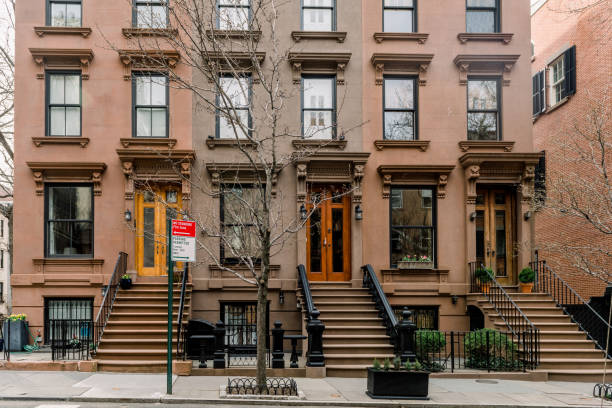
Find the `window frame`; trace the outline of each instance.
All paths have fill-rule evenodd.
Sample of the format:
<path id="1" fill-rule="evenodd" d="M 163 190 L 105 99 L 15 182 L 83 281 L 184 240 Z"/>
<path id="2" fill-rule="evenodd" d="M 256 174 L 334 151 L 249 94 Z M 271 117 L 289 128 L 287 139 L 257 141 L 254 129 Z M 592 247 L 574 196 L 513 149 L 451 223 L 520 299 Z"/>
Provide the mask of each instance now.
<path id="1" fill-rule="evenodd" d="M 303 74 L 301 77 L 300 90 L 301 112 L 301 133 L 302 139 L 305 139 L 304 129 L 305 131 L 305 111 L 331 111 L 332 115 L 331 119 L 332 123 L 331 127 L 332 135 L 331 139 L 311 138 L 307 140 L 337 140 L 337 80 L 336 75 L 330 74 L 326 75 L 314 74 Z M 332 109 L 323 109 L 305 108 L 304 97 L 305 91 L 304 85 L 305 79 L 330 79 L 332 84 Z"/>
<path id="2" fill-rule="evenodd" d="M 219 311 L 220 315 L 219 319 L 227 328 L 227 323 L 225 319 L 225 306 L 255 306 L 255 317 L 257 320 L 257 300 L 220 300 L 219 303 L 220 306 Z M 268 300 L 266 308 L 266 331 L 269 331 L 270 311 L 270 300 Z M 256 344 L 252 345 L 230 345 L 228 339 L 228 335 L 226 332 L 226 347 L 239 347 L 241 348 L 256 347 Z M 268 336 L 266 342 L 268 346 L 269 341 L 269 337 Z M 256 320 L 255 326 L 257 326 L 257 322 Z"/>
<path id="3" fill-rule="evenodd" d="M 215 120 L 215 139 L 220 140 L 238 140 L 245 141 L 252 137 L 253 121 L 252 122 L 251 108 L 253 97 L 253 84 L 252 75 L 249 73 L 245 73 L 244 76 L 238 77 L 232 74 L 223 74 L 219 74 L 219 85 L 221 85 L 221 78 L 247 79 L 248 83 L 248 106 L 245 108 L 239 108 L 233 107 L 234 110 L 239 111 L 247 110 L 248 116 L 248 133 L 246 137 L 230 138 L 221 138 L 220 128 L 221 122 L 221 117 L 219 108 L 221 101 L 220 93 L 218 91 L 215 100 L 216 107 Z"/>
<path id="4" fill-rule="evenodd" d="M 166 29 L 170 26 L 169 5 L 170 0 L 132 0 L 132 28 L 155 29 Z M 138 27 L 138 11 L 137 9 L 138 5 L 157 6 L 164 6 L 166 10 L 166 18 L 165 27 Z"/>
<path id="5" fill-rule="evenodd" d="M 502 122 L 502 86 L 501 88 L 502 79 L 497 76 L 468 76 L 466 87 L 466 140 L 472 141 L 473 140 L 477 141 L 482 139 L 469 139 L 469 117 L 470 113 L 491 113 L 496 111 L 491 110 L 481 110 L 483 109 L 473 110 L 469 110 L 469 81 L 489 81 L 496 80 L 496 87 L 497 109 L 496 108 L 497 118 L 496 116 L 497 122 L 496 130 L 497 138 L 489 141 L 503 141 Z"/>
<path id="6" fill-rule="evenodd" d="M 392 309 L 394 312 L 398 321 L 401 321 L 403 309 L 406 308 L 412 312 L 412 320 L 416 325 L 418 320 L 415 315 L 419 312 L 433 312 L 432 317 L 434 321 L 434 327 L 430 328 L 419 328 L 417 324 L 417 331 L 418 330 L 439 330 L 439 322 L 440 312 L 439 314 L 440 305 L 392 305 Z"/>
<path id="7" fill-rule="evenodd" d="M 501 33 L 501 0 L 495 0 L 495 7 L 483 7 L 469 6 L 469 0 L 465 0 L 466 10 L 465 25 L 467 33 L 476 33 L 473 31 L 469 31 L 468 26 L 468 13 L 471 11 L 494 11 L 494 29 L 493 33 Z"/>
<path id="8" fill-rule="evenodd" d="M 44 190 L 44 254 L 45 258 L 82 258 L 87 259 L 94 258 L 95 250 L 95 216 L 94 187 L 92 183 L 45 183 Z M 91 195 L 91 220 L 67 219 L 49 220 L 49 189 L 52 187 L 89 187 Z M 57 222 L 59 221 L 75 223 L 78 222 L 89 222 L 91 225 L 91 254 L 70 254 L 66 255 L 62 254 L 50 254 L 49 241 L 49 226 L 50 222 Z"/>
<path id="9" fill-rule="evenodd" d="M 382 32 L 397 32 L 395 31 L 387 31 L 385 28 L 385 10 L 412 10 L 412 29 L 411 33 L 418 33 L 418 28 L 417 24 L 418 20 L 417 16 L 418 4 L 418 0 L 413 0 L 412 7 L 390 6 L 385 6 L 385 0 L 382 0 Z"/>
<path id="10" fill-rule="evenodd" d="M 0 303 L 4 303 L 4 282 L 1 282 L 0 280 Z"/>
<path id="11" fill-rule="evenodd" d="M 49 313 L 49 303 L 52 301 L 89 301 L 91 302 L 90 311 L 89 311 L 92 323 L 94 319 L 94 298 L 89 296 L 77 297 L 60 297 L 52 296 L 48 297 L 44 296 L 43 299 L 43 311 L 44 315 L 43 328 L 44 335 L 43 340 L 43 344 L 49 344 Z M 53 319 L 56 320 L 88 320 L 86 319 Z M 93 337 L 93 333 L 91 333 L 92 339 Z"/>
<path id="12" fill-rule="evenodd" d="M 52 25 L 52 3 L 76 4 L 80 4 L 81 12 L 80 25 L 77 27 L 83 27 L 83 7 L 82 0 L 46 0 L 46 8 L 45 6 L 46 11 L 45 22 L 46 26 L 51 27 Z M 70 26 L 64 25 L 58 27 L 72 27 Z"/>
<path id="13" fill-rule="evenodd" d="M 553 107 L 560 103 L 564 99 L 564 95 L 566 83 L 565 70 L 565 52 L 564 52 L 547 65 L 548 77 L 548 88 L 550 97 L 548 103 L 549 101 L 549 107 Z M 556 65 L 560 64 L 560 68 L 561 78 L 554 82 L 554 70 Z M 560 86 L 559 93 L 559 97 L 557 100 L 557 87 Z"/>
<path id="14" fill-rule="evenodd" d="M 418 127 L 419 126 L 418 117 L 418 76 L 411 75 L 407 76 L 385 75 L 383 77 L 383 93 L 382 100 L 383 104 L 382 108 L 382 140 L 399 140 L 397 139 L 386 139 L 386 123 L 385 116 L 386 112 L 413 112 L 413 139 L 408 139 L 414 141 L 419 140 Z M 386 108 L 386 79 L 405 80 L 413 80 L 413 109 L 402 109 Z"/>
<path id="15" fill-rule="evenodd" d="M 314 6 L 304 6 L 304 0 L 300 0 L 300 29 L 304 32 L 304 9 L 312 9 L 316 10 L 321 9 L 328 10 L 326 9 L 331 9 L 332 14 L 331 23 L 331 29 L 328 31 L 321 31 L 324 32 L 337 32 L 337 0 L 332 0 L 332 7 Z"/>
<path id="16" fill-rule="evenodd" d="M 243 30 L 237 30 L 238 31 L 250 31 L 252 20 L 252 7 L 251 0 L 248 0 L 248 5 L 246 6 L 240 5 L 236 6 L 228 5 L 222 5 L 220 0 L 216 0 L 216 29 L 221 30 L 228 30 L 221 28 L 221 18 L 220 20 L 221 15 L 220 10 L 223 8 L 248 8 L 248 13 L 247 28 Z M 235 30 L 237 29 L 233 29 L 231 30 Z"/>
<path id="17" fill-rule="evenodd" d="M 222 183 L 219 190 L 220 191 L 219 196 L 220 210 L 219 217 L 221 233 L 224 234 L 226 227 L 236 226 L 236 224 L 225 224 L 225 192 L 226 190 L 238 187 L 243 190 L 246 189 L 258 189 L 257 185 L 253 183 L 238 183 Z M 240 259 L 233 257 L 225 257 L 225 243 L 220 239 L 220 259 L 222 264 L 233 265 L 240 265 Z M 256 228 L 257 224 L 248 224 L 244 223 L 238 226 L 252 228 Z M 261 258 L 253 258 L 253 264 L 261 264 Z"/>
<path id="18" fill-rule="evenodd" d="M 82 84 L 83 80 L 82 75 L 82 71 L 68 70 L 45 70 L 45 136 L 54 137 L 63 137 L 67 138 L 74 137 L 82 137 L 83 119 L 83 99 Z M 79 105 L 71 104 L 58 104 L 50 105 L 51 97 L 50 93 L 51 89 L 50 84 L 50 75 L 57 75 L 68 76 L 79 75 Z M 78 107 L 80 112 L 80 118 L 79 135 L 51 135 L 51 116 L 50 112 L 52 107 L 63 107 L 65 108 Z M 66 122 L 64 122 L 64 128 L 66 128 Z M 65 129 L 63 133 L 66 133 Z"/>
<path id="19" fill-rule="evenodd" d="M 170 134 L 169 130 L 170 126 L 169 122 L 170 110 L 170 106 L 169 79 L 168 75 L 162 72 L 136 71 L 132 73 L 132 138 L 148 138 L 165 139 L 170 138 Z M 152 77 L 162 77 L 166 78 L 166 88 L 165 93 L 166 103 L 165 107 L 166 111 L 166 132 L 165 136 L 138 136 L 137 134 L 138 128 L 137 123 L 137 110 L 140 108 L 147 108 L 152 109 L 161 107 L 165 105 L 137 105 L 137 96 L 136 77 L 145 77 L 147 76 Z"/>
<path id="20" fill-rule="evenodd" d="M 435 185 L 405 185 L 392 185 L 389 194 L 389 216 L 389 262 L 390 268 L 397 268 L 397 264 L 393 264 L 393 231 L 394 227 L 404 229 L 432 229 L 432 260 L 435 270 L 438 266 L 438 250 L 437 239 L 438 235 L 437 230 L 437 210 L 438 204 L 437 193 L 437 189 Z M 408 225 L 396 226 L 392 223 L 393 215 L 393 190 L 431 190 L 432 194 L 432 223 L 431 227 L 415 225 Z"/>

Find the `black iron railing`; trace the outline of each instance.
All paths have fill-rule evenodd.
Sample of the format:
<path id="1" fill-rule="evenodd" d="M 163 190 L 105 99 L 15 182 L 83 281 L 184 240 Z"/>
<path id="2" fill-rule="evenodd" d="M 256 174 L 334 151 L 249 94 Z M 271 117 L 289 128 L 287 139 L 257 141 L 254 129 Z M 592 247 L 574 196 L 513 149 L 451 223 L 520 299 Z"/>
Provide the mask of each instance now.
<path id="1" fill-rule="evenodd" d="M 100 340 L 111 313 L 119 286 L 119 282 L 122 275 L 126 273 L 127 267 L 127 254 L 123 252 L 120 252 L 110 279 L 105 291 L 104 296 L 102 301 L 94 323 L 93 350 L 97 350 Z"/>
<path id="2" fill-rule="evenodd" d="M 298 274 L 298 286 L 302 293 L 302 301 L 306 308 L 306 316 L 309 321 L 312 317 L 313 313 L 316 309 L 313 302 L 310 286 L 307 276 L 305 266 L 301 264 L 297 266 Z"/>
<path id="3" fill-rule="evenodd" d="M 186 360 L 186 343 L 187 341 L 186 336 L 186 332 L 183 328 L 183 316 L 185 304 L 186 290 L 187 285 L 189 281 L 189 263 L 186 263 L 182 276 L 181 283 L 181 287 L 180 300 L 178 312 L 177 339 L 177 359 L 181 359 Z"/>
<path id="4" fill-rule="evenodd" d="M 313 367 L 321 367 L 325 366 L 325 362 L 323 350 L 323 333 L 325 329 L 325 325 L 319 319 L 320 312 L 315 308 L 305 266 L 301 264 L 297 266 L 298 276 L 298 286 L 301 290 L 302 300 L 302 307 L 305 307 L 307 322 L 306 328 L 308 337 L 307 365 Z"/>
<path id="5" fill-rule="evenodd" d="M 383 320 L 392 344 L 395 345 L 397 352 L 398 340 L 398 331 L 397 333 L 398 320 L 394 311 L 390 305 L 383 291 L 377 276 L 370 264 L 362 266 L 363 276 L 363 287 L 368 289 L 371 296 L 379 313 L 379 315 Z"/>
<path id="6" fill-rule="evenodd" d="M 577 324 L 598 347 L 605 352 L 608 333 L 612 328 L 604 318 L 553 270 L 549 267 L 545 260 L 539 260 L 536 251 L 536 260 L 530 264 L 535 273 L 534 291 L 547 294 L 553 298 L 555 302 L 573 322 Z M 612 350 L 608 354 L 609 358 L 612 358 Z"/>
<path id="7" fill-rule="evenodd" d="M 93 330 L 94 328 L 92 320 L 78 320 L 66 319 L 56 320 L 50 319 L 48 329 L 49 342 L 51 346 L 52 360 L 88 360 L 90 357 L 90 352 L 93 346 Z"/>
<path id="8" fill-rule="evenodd" d="M 504 322 L 508 331 L 512 334 L 512 340 L 522 348 L 522 352 L 526 354 L 526 360 L 528 360 L 527 368 L 532 368 L 538 366 L 540 359 L 540 335 L 539 330 L 526 316 L 496 279 L 493 273 L 480 262 L 469 262 L 471 282 L 471 293 L 482 293 L 500 317 Z"/>
<path id="9" fill-rule="evenodd" d="M 427 370 L 433 372 L 464 370 L 509 371 L 522 371 L 535 368 L 534 364 L 523 351 L 525 345 L 515 343 L 515 334 L 511 332 L 503 332 L 490 329 L 484 329 L 469 332 L 453 331 L 448 332 L 438 331 L 420 330 L 415 332 L 415 352 L 417 361 Z M 521 336 L 522 339 L 528 339 L 532 333 L 526 333 Z"/>

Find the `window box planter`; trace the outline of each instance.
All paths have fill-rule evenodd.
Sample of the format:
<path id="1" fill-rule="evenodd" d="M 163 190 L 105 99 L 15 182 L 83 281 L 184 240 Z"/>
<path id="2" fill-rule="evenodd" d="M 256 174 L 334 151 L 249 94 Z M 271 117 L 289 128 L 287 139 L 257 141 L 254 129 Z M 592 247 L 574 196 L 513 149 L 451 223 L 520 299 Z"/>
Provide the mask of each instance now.
<path id="1" fill-rule="evenodd" d="M 434 266 L 433 262 L 427 262 L 407 261 L 398 261 L 397 265 L 398 269 L 432 269 L 435 267 Z"/>
<path id="2" fill-rule="evenodd" d="M 370 367 L 368 368 L 367 387 L 366 394 L 370 397 L 376 399 L 411 399 L 428 400 L 429 372 L 425 371 L 379 370 L 375 370 Z"/>
<path id="3" fill-rule="evenodd" d="M 3 333 L 5 340 L 9 340 L 8 344 L 4 344 L 5 347 L 11 351 L 16 352 L 22 352 L 25 345 L 29 344 L 29 339 L 28 335 L 27 322 L 23 320 L 14 320 L 16 321 L 5 320 L 3 326 Z M 9 338 L 9 324 L 10 326 L 10 341 Z"/>
<path id="4" fill-rule="evenodd" d="M 127 290 L 131 288 L 132 286 L 132 279 L 130 278 L 121 278 L 120 281 L 120 287 L 125 290 Z"/>

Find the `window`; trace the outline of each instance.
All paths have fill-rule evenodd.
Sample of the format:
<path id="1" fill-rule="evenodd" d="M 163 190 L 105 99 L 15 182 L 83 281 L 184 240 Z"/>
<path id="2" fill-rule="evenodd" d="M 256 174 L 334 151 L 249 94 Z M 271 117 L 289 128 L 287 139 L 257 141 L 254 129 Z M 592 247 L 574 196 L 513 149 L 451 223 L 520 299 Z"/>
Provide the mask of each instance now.
<path id="1" fill-rule="evenodd" d="M 257 335 L 256 331 L 257 321 L 257 307 L 256 303 L 230 303 L 222 305 L 222 313 L 221 320 L 224 322 L 226 330 L 226 344 L 229 346 L 256 346 Z"/>
<path id="2" fill-rule="evenodd" d="M 4 237 L 4 220 L 0 220 L 0 237 Z"/>
<path id="3" fill-rule="evenodd" d="M 261 248 L 258 244 L 259 238 L 256 225 L 253 221 L 255 215 L 259 214 L 261 210 L 260 206 L 262 201 L 261 190 L 253 186 L 225 185 L 222 191 L 220 203 L 221 205 L 221 226 L 223 238 L 221 246 L 221 257 L 225 263 L 239 263 L 241 258 L 245 258 L 249 257 L 255 261 L 259 261 Z"/>
<path id="4" fill-rule="evenodd" d="M 553 106 L 560 102 L 563 97 L 565 89 L 564 90 L 565 80 L 564 59 L 562 55 L 550 65 L 549 70 L 550 98 L 550 105 Z"/>
<path id="5" fill-rule="evenodd" d="M 335 31 L 335 0 L 302 0 L 302 30 L 309 31 Z"/>
<path id="6" fill-rule="evenodd" d="M 500 31 L 499 4 L 499 0 L 466 0 L 466 31 L 469 33 L 491 33 Z"/>
<path id="7" fill-rule="evenodd" d="M 416 0 L 383 0 L 383 32 L 416 32 L 416 17 L 415 6 Z"/>
<path id="8" fill-rule="evenodd" d="M 302 77 L 302 112 L 303 134 L 304 138 L 321 139 L 330 139 L 335 138 L 335 128 L 336 104 L 335 85 L 336 81 L 335 77 Z"/>
<path id="9" fill-rule="evenodd" d="M 168 120 L 168 94 L 167 77 L 160 74 L 139 74 L 134 76 L 133 80 L 134 122 L 134 137 L 169 137 Z"/>
<path id="10" fill-rule="evenodd" d="M 532 114 L 534 118 L 546 110 L 545 94 L 545 74 L 544 69 L 532 77 L 532 96 L 533 110 Z"/>
<path id="11" fill-rule="evenodd" d="M 393 306 L 394 313 L 399 322 L 403 317 L 402 313 L 405 307 L 412 313 L 411 319 L 416 325 L 417 329 L 422 330 L 438 330 L 438 314 L 439 306 Z"/>
<path id="12" fill-rule="evenodd" d="M 91 185 L 70 185 L 48 184 L 46 188 L 46 231 L 46 256 L 53 257 L 93 256 L 93 190 Z"/>
<path id="13" fill-rule="evenodd" d="M 0 303 L 3 303 L 4 301 L 4 293 L 3 288 L 4 290 L 4 282 L 0 282 Z"/>
<path id="14" fill-rule="evenodd" d="M 539 158 L 539 161 L 535 168 L 534 188 L 536 207 L 542 208 L 545 203 L 547 194 L 546 185 L 546 152 L 542 150 L 543 156 Z"/>
<path id="15" fill-rule="evenodd" d="M 0 250 L 0 268 L 4 269 L 4 255 L 5 251 L 4 250 Z"/>
<path id="16" fill-rule="evenodd" d="M 435 209 L 436 203 L 433 188 L 425 188 L 393 187 L 391 191 L 390 203 L 391 209 L 390 225 L 391 233 L 391 267 L 395 267 L 404 256 L 409 255 L 426 256 L 435 261 Z"/>
<path id="17" fill-rule="evenodd" d="M 222 30 L 248 30 L 250 22 L 250 0 L 218 0 L 218 28 Z"/>
<path id="18" fill-rule="evenodd" d="M 548 106 L 553 107 L 562 102 L 568 97 L 576 93 L 576 47 L 572 46 L 555 59 L 543 70 L 535 74 L 532 79 L 533 115 L 535 117 L 546 112 L 547 107 L 546 94 L 548 88 Z M 545 74 L 547 69 L 548 75 Z"/>
<path id="19" fill-rule="evenodd" d="M 500 140 L 499 122 L 500 118 L 498 96 L 500 90 L 499 88 L 499 79 L 476 79 L 470 78 L 467 85 L 468 105 L 467 121 L 468 129 L 468 140 Z"/>
<path id="20" fill-rule="evenodd" d="M 147 28 L 160 29 L 167 28 L 168 24 L 168 0 L 134 0 L 133 21 L 134 26 L 140 28 Z"/>
<path id="21" fill-rule="evenodd" d="M 59 27 L 81 27 L 82 23 L 82 9 L 81 0 L 47 0 L 47 14 L 46 23 L 48 26 Z"/>
<path id="22" fill-rule="evenodd" d="M 238 78 L 231 76 L 223 76 L 219 79 L 221 91 L 217 98 L 217 103 L 219 107 L 217 110 L 217 122 L 218 126 L 217 133 L 217 137 L 224 139 L 247 138 L 248 133 L 250 136 L 251 118 L 249 109 L 251 96 L 251 84 L 250 77 L 242 77 Z"/>
<path id="23" fill-rule="evenodd" d="M 384 94 L 384 139 L 391 140 L 416 140 L 416 90 L 414 78 L 401 78 L 385 77 L 383 90 Z"/>
<path id="24" fill-rule="evenodd" d="M 81 339 L 91 337 L 94 333 L 90 333 L 93 311 L 93 299 L 89 298 L 45 298 L 44 307 L 44 342 L 47 343 L 51 340 L 60 339 L 62 333 L 54 333 L 53 326 L 50 322 L 59 321 L 67 321 L 67 328 L 72 335 L 63 336 L 66 338 L 77 338 Z M 57 328 L 62 327 L 57 324 Z"/>
<path id="25" fill-rule="evenodd" d="M 46 79 L 46 99 L 47 107 L 46 111 L 47 123 L 47 134 L 50 136 L 81 136 L 81 77 L 80 73 L 70 72 L 47 72 Z"/>

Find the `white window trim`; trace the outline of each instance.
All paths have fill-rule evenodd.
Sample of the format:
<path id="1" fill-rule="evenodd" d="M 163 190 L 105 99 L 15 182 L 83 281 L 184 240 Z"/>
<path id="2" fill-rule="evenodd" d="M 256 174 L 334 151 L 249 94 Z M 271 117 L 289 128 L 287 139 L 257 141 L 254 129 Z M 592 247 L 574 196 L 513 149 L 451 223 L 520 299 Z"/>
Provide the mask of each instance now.
<path id="1" fill-rule="evenodd" d="M 550 63 L 548 65 L 546 69 L 547 71 L 547 87 L 548 93 L 547 104 L 549 108 L 557 105 L 561 103 L 564 98 L 557 99 L 557 93 L 556 89 L 559 85 L 563 85 L 565 78 L 564 55 L 561 55 L 554 60 Z M 556 81 L 554 81 L 554 66 L 560 63 L 561 69 L 561 74 L 560 78 Z"/>

